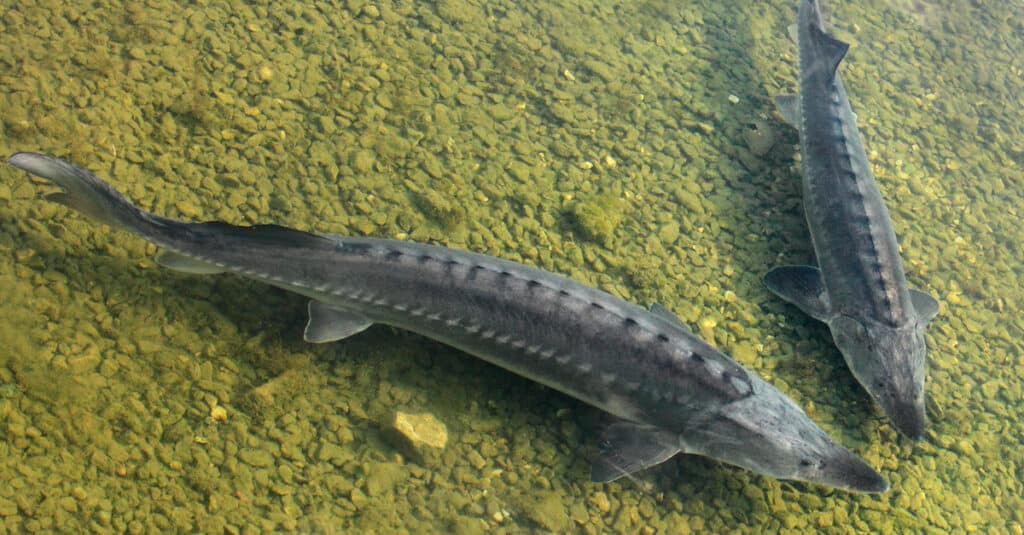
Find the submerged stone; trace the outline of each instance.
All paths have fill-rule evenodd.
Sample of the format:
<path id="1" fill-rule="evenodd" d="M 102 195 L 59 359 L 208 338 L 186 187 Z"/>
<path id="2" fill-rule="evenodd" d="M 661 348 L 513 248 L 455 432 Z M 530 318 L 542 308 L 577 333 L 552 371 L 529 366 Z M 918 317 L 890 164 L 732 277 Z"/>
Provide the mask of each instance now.
<path id="1" fill-rule="evenodd" d="M 615 194 L 605 193 L 592 200 L 576 204 L 573 210 L 574 218 L 579 229 L 586 237 L 607 247 L 612 244 L 615 230 L 622 219 L 622 212 L 624 208 L 624 204 Z"/>
<path id="2" fill-rule="evenodd" d="M 411 414 L 397 411 L 391 423 L 392 431 L 391 436 L 397 447 L 402 450 L 409 456 L 421 462 L 434 460 L 438 458 L 442 450 L 447 446 L 448 434 L 445 424 L 429 413 L 417 414 Z"/>
<path id="3" fill-rule="evenodd" d="M 753 155 L 760 157 L 768 153 L 774 146 L 776 137 L 773 129 L 768 122 L 760 118 L 756 118 L 744 126 L 743 136 L 748 148 Z"/>

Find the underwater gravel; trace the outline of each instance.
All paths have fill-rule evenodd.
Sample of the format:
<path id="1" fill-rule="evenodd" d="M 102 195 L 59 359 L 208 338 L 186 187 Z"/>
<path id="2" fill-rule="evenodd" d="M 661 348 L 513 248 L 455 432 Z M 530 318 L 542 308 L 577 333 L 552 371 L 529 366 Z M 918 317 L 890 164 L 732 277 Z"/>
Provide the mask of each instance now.
<path id="1" fill-rule="evenodd" d="M 914 446 L 898 438 L 850 376 L 824 329 L 770 296 L 758 281 L 768 266 L 811 258 L 799 197 L 794 136 L 773 112 L 771 96 L 795 87 L 795 51 L 784 31 L 795 15 L 795 2 L 640 3 L 574 2 L 348 2 L 252 6 L 210 1 L 187 6 L 156 0 L 144 4 L 20 2 L 0 12 L 0 152 L 50 151 L 106 176 L 132 200 L 160 215 L 246 224 L 272 222 L 319 231 L 428 241 L 519 260 L 565 274 L 642 304 L 662 302 L 706 338 L 779 386 L 829 432 L 882 470 L 894 488 L 883 496 L 859 496 L 766 479 L 698 458 L 679 458 L 633 482 L 591 485 L 586 458 L 599 417 L 591 408 L 430 341 L 383 327 L 326 347 L 303 344 L 304 301 L 233 277 L 187 277 L 156 268 L 151 247 L 36 199 L 36 188 L 11 168 L 0 169 L 0 475 L 0 532 L 482 532 L 684 533 L 697 532 L 1024 532 L 1022 400 L 1020 198 L 1024 79 L 1017 57 L 1024 29 L 1011 4 L 889 1 L 874 8 L 830 2 L 838 36 L 854 45 L 841 68 L 900 241 L 910 282 L 940 297 L 942 310 L 929 331 L 931 426 L 927 440 Z M 390 431 L 396 411 L 435 418 L 449 434 L 444 450 L 423 454 L 403 447 Z"/>

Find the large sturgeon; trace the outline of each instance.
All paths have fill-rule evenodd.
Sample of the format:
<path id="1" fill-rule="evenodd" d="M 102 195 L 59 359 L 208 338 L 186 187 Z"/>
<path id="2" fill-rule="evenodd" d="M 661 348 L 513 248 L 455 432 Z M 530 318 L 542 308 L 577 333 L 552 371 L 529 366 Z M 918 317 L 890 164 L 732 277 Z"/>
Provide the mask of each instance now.
<path id="1" fill-rule="evenodd" d="M 892 224 L 870 167 L 846 92 L 837 68 L 849 45 L 825 33 L 817 0 L 802 0 L 795 32 L 799 51 L 799 94 L 780 96 L 776 100 L 783 117 L 799 130 L 802 161 L 804 211 L 819 266 L 785 266 L 773 269 L 764 278 L 769 289 L 809 315 L 828 324 L 834 340 L 854 376 L 875 399 L 898 431 L 915 440 L 922 438 L 925 430 L 925 393 L 926 348 L 924 334 L 928 323 L 938 311 L 938 302 L 928 294 L 908 288 Z"/>
<path id="2" fill-rule="evenodd" d="M 375 322 L 395 326 L 443 342 L 588 403 L 620 418 L 604 431 L 601 456 L 594 463 L 591 476 L 594 481 L 609 481 L 664 461 L 679 452 L 702 455 L 773 477 L 805 481 L 860 492 L 883 492 L 889 484 L 860 458 L 834 442 L 788 397 L 691 333 L 675 316 L 660 306 L 648 311 L 604 292 L 536 268 L 480 254 L 402 241 L 315 234 L 273 225 L 242 227 L 221 222 L 185 223 L 142 211 L 90 172 L 53 157 L 21 152 L 8 159 L 11 165 L 43 178 L 63 189 L 46 197 L 114 227 L 128 230 L 165 249 L 157 262 L 184 272 L 208 274 L 230 272 L 310 297 L 306 341 L 331 342 L 360 332 Z"/>

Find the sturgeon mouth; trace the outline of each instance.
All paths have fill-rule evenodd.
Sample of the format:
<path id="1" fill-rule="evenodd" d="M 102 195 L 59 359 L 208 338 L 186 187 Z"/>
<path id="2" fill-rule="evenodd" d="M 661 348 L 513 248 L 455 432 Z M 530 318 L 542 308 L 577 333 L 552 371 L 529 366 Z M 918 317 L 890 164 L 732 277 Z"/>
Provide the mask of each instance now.
<path id="1" fill-rule="evenodd" d="M 838 447 L 836 454 L 823 463 L 822 472 L 819 477 L 822 483 L 839 488 L 844 488 L 854 492 L 871 493 L 882 493 L 888 491 L 890 487 L 886 479 L 859 457 L 844 448 Z"/>

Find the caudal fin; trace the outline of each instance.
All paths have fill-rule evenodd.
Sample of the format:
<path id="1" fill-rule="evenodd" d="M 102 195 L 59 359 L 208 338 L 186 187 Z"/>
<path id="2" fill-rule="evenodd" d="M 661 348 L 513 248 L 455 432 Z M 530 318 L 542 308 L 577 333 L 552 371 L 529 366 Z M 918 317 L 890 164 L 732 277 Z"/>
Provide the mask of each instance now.
<path id="1" fill-rule="evenodd" d="M 209 266 L 195 260 L 211 256 L 216 251 L 231 247 L 244 248 L 250 255 L 269 247 L 280 249 L 293 249 L 308 253 L 314 249 L 333 249 L 335 242 L 316 234 L 275 225 L 237 226 L 222 222 L 188 223 L 152 214 L 138 208 L 108 184 L 90 172 L 60 159 L 43 154 L 19 152 L 8 159 L 10 165 L 47 180 L 63 190 L 47 195 L 47 199 L 67 206 L 107 225 L 132 232 L 157 245 L 176 253 L 163 257 L 168 267 L 192 273 L 211 273 L 224 271 L 216 266 Z"/>
<path id="2" fill-rule="evenodd" d="M 64 190 L 46 195 L 47 200 L 60 203 L 78 211 L 91 218 L 111 226 L 140 233 L 140 225 L 149 220 L 146 213 L 133 205 L 108 184 L 90 172 L 60 159 L 42 154 L 26 152 L 19 152 L 9 158 L 8 163 L 12 166 L 49 181 Z"/>

